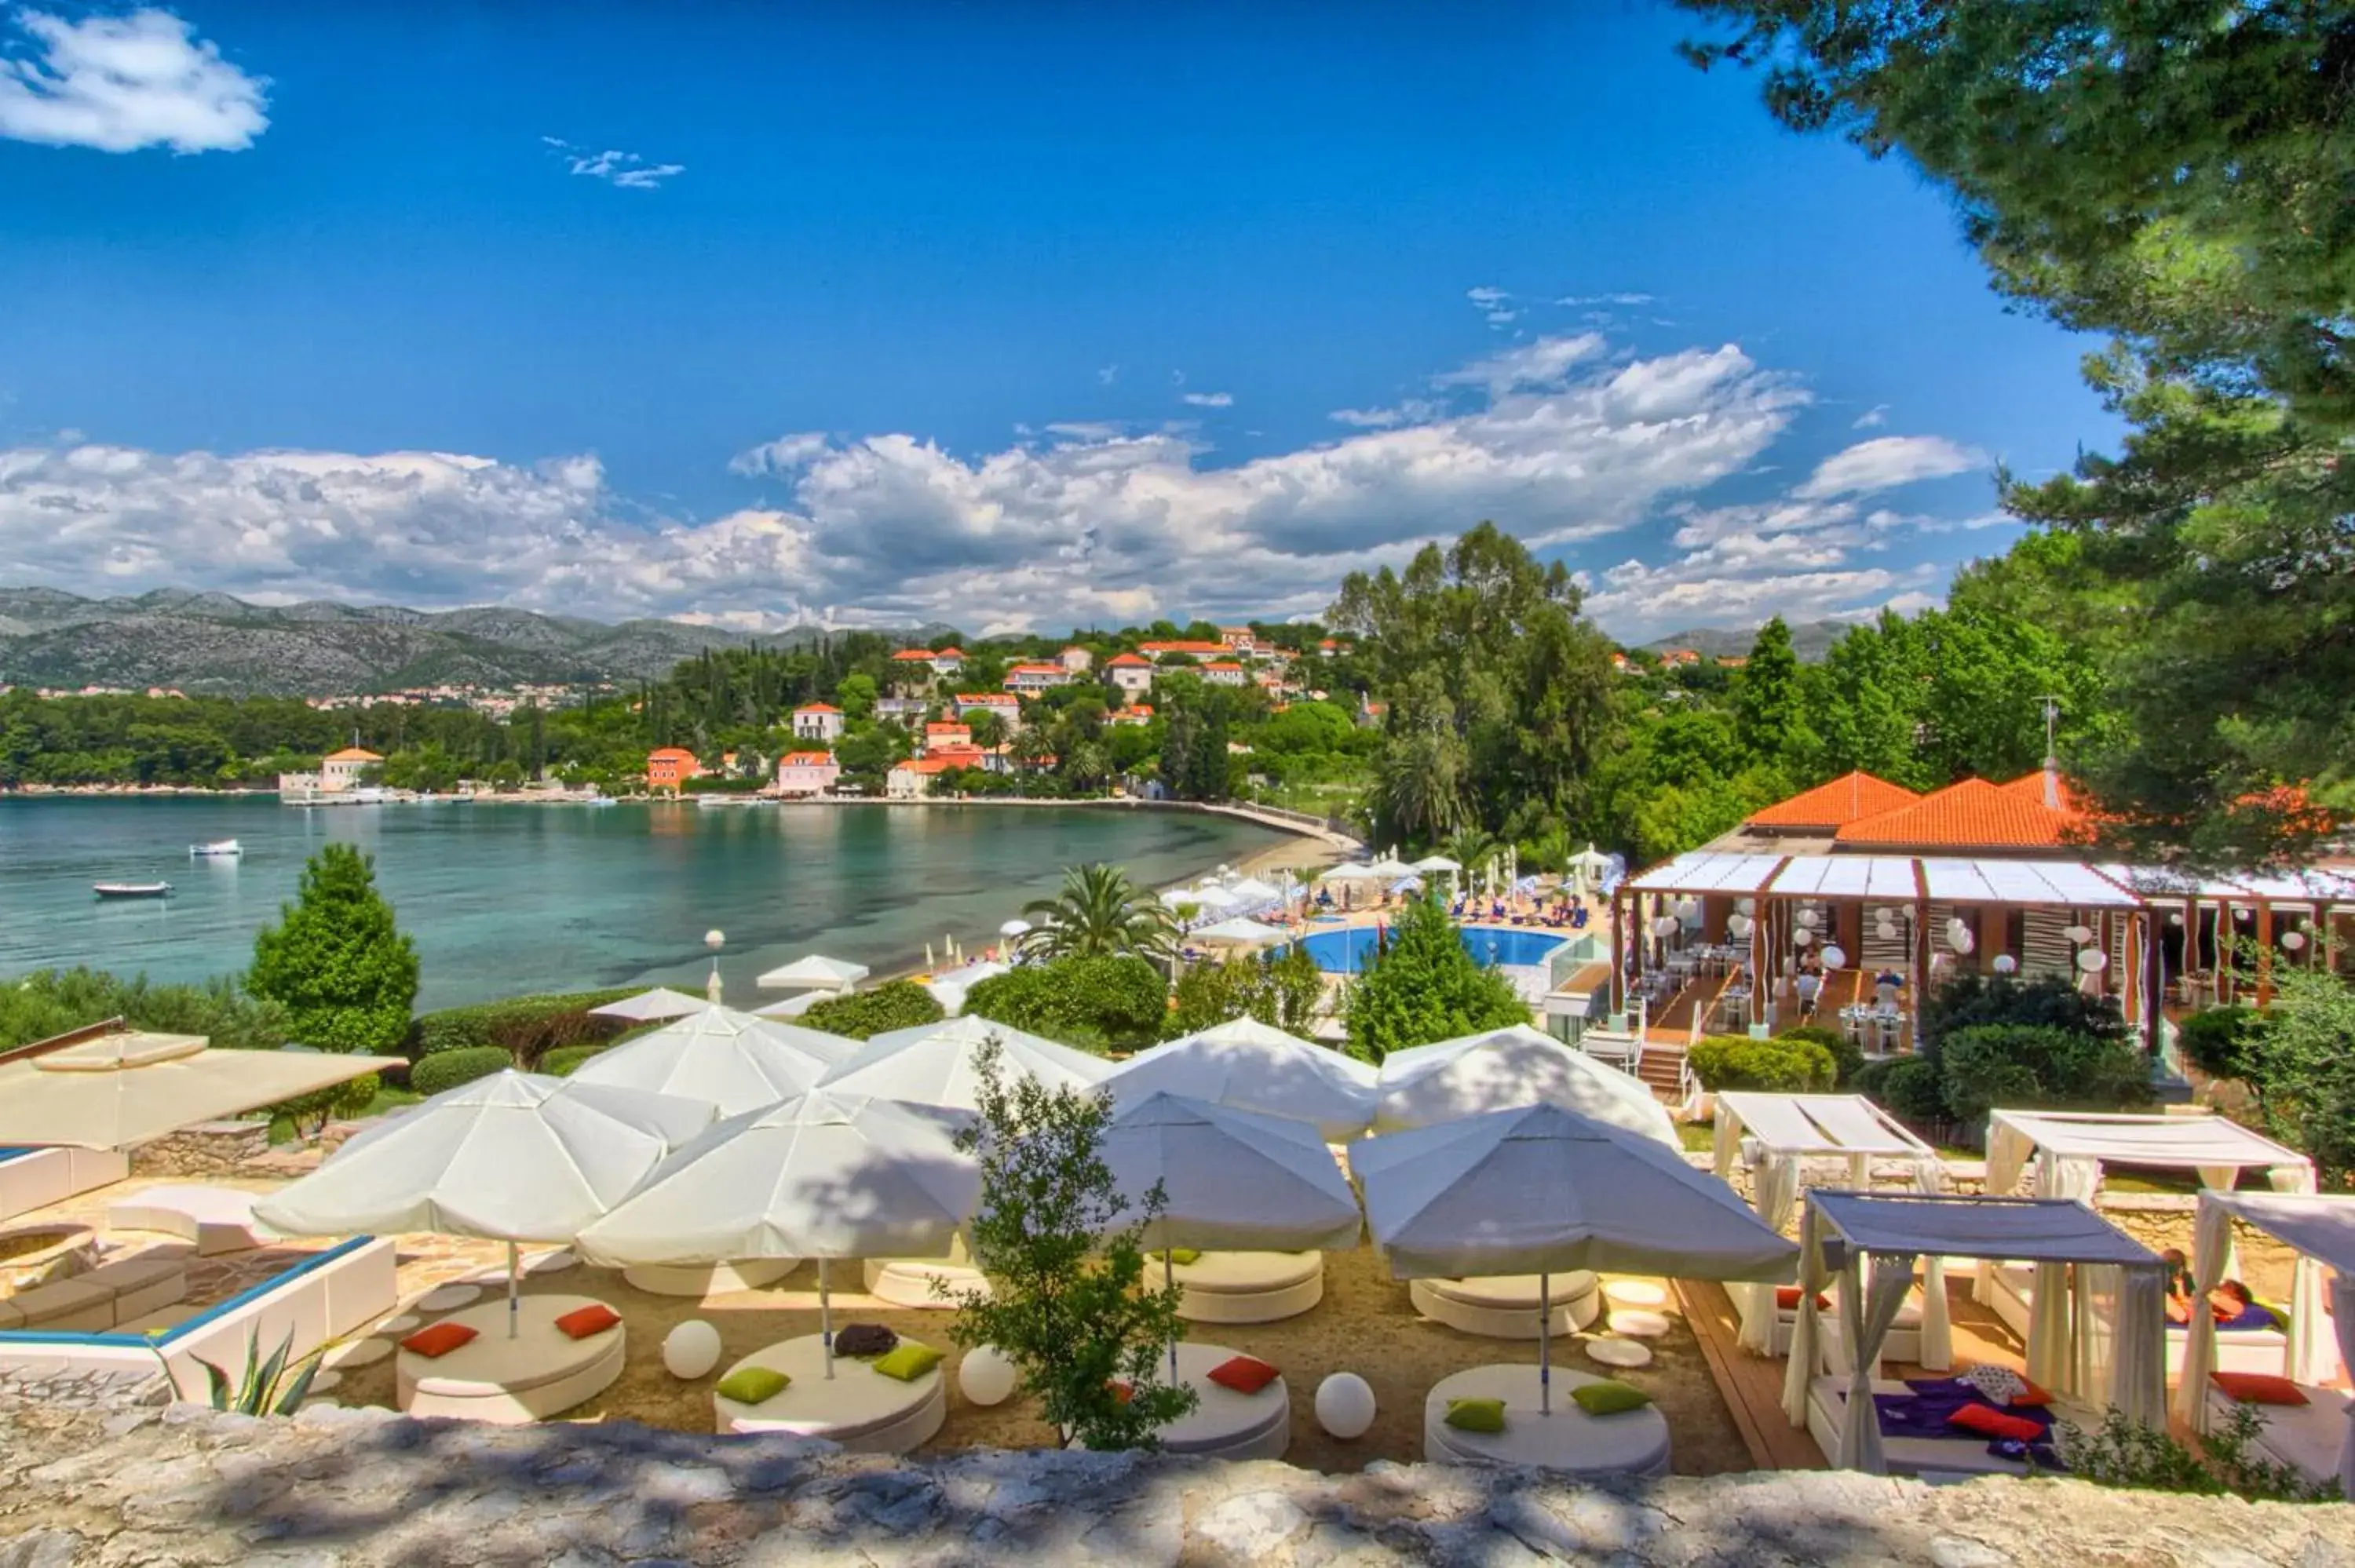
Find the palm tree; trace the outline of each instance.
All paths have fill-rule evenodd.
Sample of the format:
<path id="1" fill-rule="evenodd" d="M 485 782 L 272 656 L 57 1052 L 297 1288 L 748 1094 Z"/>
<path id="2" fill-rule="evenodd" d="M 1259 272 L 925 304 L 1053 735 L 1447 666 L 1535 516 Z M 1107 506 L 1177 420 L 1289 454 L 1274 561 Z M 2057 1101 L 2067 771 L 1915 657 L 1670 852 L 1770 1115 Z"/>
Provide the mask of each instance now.
<path id="1" fill-rule="evenodd" d="M 1023 911 L 1035 927 L 1021 943 L 1026 952 L 1044 958 L 1126 956 L 1166 958 L 1176 945 L 1177 932 L 1171 915 L 1154 894 L 1133 884 L 1119 868 L 1103 863 L 1068 867 L 1061 891 L 1056 897 L 1032 901 Z"/>
<path id="2" fill-rule="evenodd" d="M 1428 732 L 1393 737 L 1377 758 L 1374 794 L 1379 821 L 1401 837 L 1423 842 L 1437 842 L 1464 823 L 1466 815 L 1462 785 L 1464 764 L 1461 744 L 1451 736 Z"/>

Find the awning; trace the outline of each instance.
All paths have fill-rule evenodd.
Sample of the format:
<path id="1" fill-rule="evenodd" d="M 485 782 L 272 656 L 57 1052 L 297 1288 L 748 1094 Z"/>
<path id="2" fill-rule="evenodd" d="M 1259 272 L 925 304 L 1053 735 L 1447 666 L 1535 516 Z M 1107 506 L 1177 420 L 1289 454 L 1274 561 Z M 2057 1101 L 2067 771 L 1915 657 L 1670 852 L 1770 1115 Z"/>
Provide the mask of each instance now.
<path id="1" fill-rule="evenodd" d="M 1806 1199 L 1850 1245 L 1869 1251 L 2017 1261 L 2157 1266 L 2158 1257 L 2083 1204 L 2072 1200 L 1868 1193 L 1817 1189 Z"/>
<path id="2" fill-rule="evenodd" d="M 1764 890 L 1784 862 L 1781 856 L 1702 851 L 1687 853 L 1623 885 L 1627 890 L 1641 893 L 1721 893 L 1752 895 Z"/>
<path id="3" fill-rule="evenodd" d="M 400 1059 L 289 1049 L 270 1051 L 210 1048 L 205 1037 L 129 1031 L 0 1063 L 0 1145 L 128 1148 L 201 1122 L 231 1117 L 296 1097 L 382 1069 L 407 1065 Z"/>
<path id="4" fill-rule="evenodd" d="M 2222 1116 L 2152 1116 L 1998 1109 L 1991 1114 L 1991 1142 L 2009 1133 L 2055 1157 L 2182 1169 L 2305 1167 L 2307 1158 Z"/>
<path id="5" fill-rule="evenodd" d="M 1732 1117 L 1736 1138 L 1749 1137 L 1777 1154 L 1840 1156 L 1865 1155 L 1934 1157 L 1935 1151 L 1862 1096 L 1778 1094 L 1754 1091 L 1722 1091 L 1715 1097 L 1721 1126 Z"/>

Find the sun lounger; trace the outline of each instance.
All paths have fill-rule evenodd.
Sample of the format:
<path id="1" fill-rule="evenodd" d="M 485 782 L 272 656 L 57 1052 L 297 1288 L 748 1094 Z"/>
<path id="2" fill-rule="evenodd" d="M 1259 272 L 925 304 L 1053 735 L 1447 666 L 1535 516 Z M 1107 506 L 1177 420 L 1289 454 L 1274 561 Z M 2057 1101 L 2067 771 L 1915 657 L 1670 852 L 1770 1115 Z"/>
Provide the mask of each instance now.
<path id="1" fill-rule="evenodd" d="M 1184 1291 L 1178 1315 L 1189 1321 L 1223 1324 L 1248 1324 L 1277 1321 L 1309 1311 L 1323 1298 L 1324 1261 L 1322 1253 L 1211 1252 L 1203 1252 L 1194 1263 L 1175 1265 L 1171 1275 Z M 1148 1263 L 1148 1280 L 1156 1271 Z"/>
<path id="2" fill-rule="evenodd" d="M 1600 1416 L 1587 1414 L 1571 1397 L 1571 1389 L 1603 1379 L 1557 1366 L 1551 1370 L 1551 1414 L 1540 1414 L 1540 1369 L 1534 1364 L 1493 1364 L 1468 1369 L 1435 1383 L 1426 1397 L 1423 1457 L 1429 1462 L 1535 1467 L 1579 1476 L 1666 1476 L 1671 1463 L 1671 1439 L 1667 1419 L 1656 1405 Z M 1505 1430 L 1493 1434 L 1473 1433 L 1448 1426 L 1444 1420 L 1450 1400 L 1491 1397 L 1506 1403 Z"/>
<path id="3" fill-rule="evenodd" d="M 184 1300 L 188 1290 L 183 1256 L 160 1251 L 139 1254 L 0 1299 L 0 1329 L 94 1333 L 106 1332 Z"/>
<path id="4" fill-rule="evenodd" d="M 1907 1476 L 1935 1483 L 1957 1481 L 1986 1475 L 2023 1475 L 2030 1472 L 2027 1464 L 1991 1453 L 1986 1437 L 1969 1434 L 1936 1438 L 1891 1433 L 1884 1426 L 1882 1444 L 1887 1474 Z M 1811 1381 L 1807 1425 L 1810 1433 L 1828 1458 L 1837 1454 L 1847 1404 L 1848 1375 L 1820 1375 Z M 2051 1408 L 2055 1417 L 2090 1432 L 2099 1428 L 2101 1417 L 2083 1407 L 2056 1401 Z M 1870 1384 L 1874 1394 L 1905 1395 L 1913 1392 L 1904 1382 L 1879 1378 Z"/>
<path id="5" fill-rule="evenodd" d="M 2340 1447 L 2348 1428 L 2349 1394 L 2316 1385 L 2300 1383 L 2309 1402 L 2304 1405 L 2256 1405 L 2262 1428 L 2257 1443 L 2261 1457 L 2294 1468 L 2310 1481 L 2319 1484 L 2338 1481 Z M 2220 1423 L 2229 1416 L 2236 1402 L 2222 1389 L 2211 1383 L 2206 1396 L 2211 1423 Z M 2278 1361 L 2271 1371 L 2278 1374 Z"/>
<path id="6" fill-rule="evenodd" d="M 1539 1275 L 1457 1278 L 1417 1279 L 1410 1282 L 1410 1302 L 1425 1317 L 1464 1332 L 1490 1338 L 1535 1340 L 1539 1336 Z M 1602 1309 L 1597 1277 L 1589 1271 L 1576 1271 L 1550 1277 L 1548 1333 L 1554 1337 L 1571 1334 L 1591 1324 Z"/>
<path id="7" fill-rule="evenodd" d="M 553 1416 L 594 1397 L 618 1379 L 624 1363 L 626 1330 L 622 1324 L 577 1340 L 555 1327 L 555 1319 L 595 1302 L 589 1297 L 553 1294 L 524 1297 L 516 1337 L 508 1337 L 508 1302 L 502 1297 L 450 1315 L 444 1321 L 457 1321 L 478 1330 L 474 1340 L 432 1360 L 403 1348 L 395 1358 L 398 1407 L 412 1416 L 450 1416 L 496 1424 L 521 1425 Z"/>
<path id="8" fill-rule="evenodd" d="M 722 1434 L 780 1432 L 825 1439 L 855 1453 L 903 1454 L 927 1441 L 944 1424 L 946 1410 L 945 1382 L 941 1366 L 909 1383 L 883 1376 L 867 1361 L 837 1355 L 831 1380 L 826 1375 L 823 1340 L 812 1334 L 769 1345 L 729 1367 L 719 1381 L 745 1367 L 763 1367 L 791 1378 L 789 1387 L 758 1405 L 744 1404 L 713 1393 L 716 1430 Z"/>
<path id="9" fill-rule="evenodd" d="M 157 1185 L 132 1194 L 110 1206 L 108 1223 L 110 1229 L 156 1232 L 194 1243 L 200 1256 L 253 1249 L 275 1234 L 252 1217 L 255 1193 L 195 1185 Z"/>

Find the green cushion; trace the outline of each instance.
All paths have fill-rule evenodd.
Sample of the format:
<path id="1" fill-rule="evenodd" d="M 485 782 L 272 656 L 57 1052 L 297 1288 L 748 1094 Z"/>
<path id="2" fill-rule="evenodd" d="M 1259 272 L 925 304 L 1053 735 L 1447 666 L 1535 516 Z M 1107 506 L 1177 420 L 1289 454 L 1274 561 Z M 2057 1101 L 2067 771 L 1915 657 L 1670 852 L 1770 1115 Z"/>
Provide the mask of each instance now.
<path id="1" fill-rule="evenodd" d="M 1481 1434 L 1498 1434 L 1505 1430 L 1505 1404 L 1503 1400 L 1492 1398 L 1462 1398 L 1449 1401 L 1444 1421 L 1444 1425 L 1456 1429 Z"/>
<path id="2" fill-rule="evenodd" d="M 1166 1254 L 1158 1253 L 1152 1255 L 1154 1261 L 1158 1262 L 1166 1258 L 1167 1262 L 1175 1266 L 1188 1266 L 1198 1261 L 1201 1255 L 1200 1250 L 1181 1247 L 1169 1249 Z"/>
<path id="3" fill-rule="evenodd" d="M 933 1370 L 943 1358 L 943 1351 L 929 1346 L 903 1340 L 895 1349 L 869 1363 L 878 1373 L 903 1382 L 914 1382 Z"/>
<path id="4" fill-rule="evenodd" d="M 2264 1298 L 2253 1298 L 2254 1304 L 2264 1308 L 2272 1314 L 2283 1331 L 2286 1332 L 2292 1326 L 2292 1316 L 2286 1305 Z"/>
<path id="5" fill-rule="evenodd" d="M 715 1385 L 715 1392 L 719 1396 L 741 1404 L 755 1405 L 764 1403 L 784 1390 L 792 1381 L 788 1375 L 766 1367 L 744 1366 L 731 1372 Z"/>
<path id="6" fill-rule="evenodd" d="M 1636 1387 L 1615 1380 L 1601 1380 L 1578 1385 L 1571 1391 L 1572 1397 L 1581 1409 L 1593 1415 L 1604 1415 L 1638 1409 L 1652 1404 L 1651 1396 Z"/>

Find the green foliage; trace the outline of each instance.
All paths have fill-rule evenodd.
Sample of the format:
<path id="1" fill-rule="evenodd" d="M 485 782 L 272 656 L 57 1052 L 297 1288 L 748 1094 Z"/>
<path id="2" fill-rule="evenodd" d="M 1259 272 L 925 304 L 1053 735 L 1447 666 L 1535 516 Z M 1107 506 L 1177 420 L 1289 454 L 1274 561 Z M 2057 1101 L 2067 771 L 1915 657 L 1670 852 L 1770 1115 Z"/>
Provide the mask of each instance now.
<path id="1" fill-rule="evenodd" d="M 2253 1048 L 2247 1081 L 2257 1098 L 2268 1131 L 2314 1160 L 2325 1190 L 2339 1190 L 2355 1174 L 2355 991 L 2332 975 L 2293 969 L 2276 970 L 2275 999 Z"/>
<path id="2" fill-rule="evenodd" d="M 1822 1044 L 1785 1036 L 1761 1041 L 1741 1036 L 1711 1036 L 1694 1042 L 1688 1055 L 1689 1064 L 1704 1086 L 1710 1090 L 1757 1090 L 1785 1093 L 1821 1093 L 1833 1087 L 1837 1069 L 1833 1055 Z"/>
<path id="3" fill-rule="evenodd" d="M 1821 1046 L 1830 1054 L 1836 1065 L 1835 1086 L 1848 1085 L 1866 1064 L 1861 1044 L 1842 1030 L 1818 1024 L 1806 1024 L 1785 1031 L 1776 1038 L 1785 1041 L 1811 1043 Z"/>
<path id="4" fill-rule="evenodd" d="M 2145 1105 L 2151 1096 L 2148 1063 L 2140 1052 L 2124 1041 L 2045 1025 L 1995 1023 L 1959 1029 L 1945 1036 L 1938 1059 L 1946 1108 L 1956 1119 L 1977 1124 L 1995 1107 L 2041 1107 L 2111 1111 Z"/>
<path id="5" fill-rule="evenodd" d="M 967 992 L 964 1012 L 1086 1050 L 1131 1049 L 1159 1038 L 1167 1012 L 1168 984 L 1158 966 L 1142 958 L 1125 956 L 1063 959 L 1019 966 L 975 984 Z"/>
<path id="6" fill-rule="evenodd" d="M 368 1112 L 381 1091 L 381 1081 L 378 1074 L 371 1073 L 269 1107 L 266 1114 L 273 1120 L 283 1117 L 298 1136 L 314 1132 L 333 1117 L 356 1118 Z"/>
<path id="7" fill-rule="evenodd" d="M 445 1051 L 418 1061 L 410 1073 L 410 1087 L 421 1096 L 430 1097 L 513 1067 L 516 1064 L 508 1052 L 499 1046 L 478 1046 Z"/>
<path id="8" fill-rule="evenodd" d="M 490 1002 L 444 1009 L 419 1016 L 410 1034 L 410 1055 L 418 1059 L 453 1050 L 495 1045 L 507 1051 L 518 1064 L 530 1066 L 554 1049 L 596 1042 L 610 1043 L 629 1026 L 624 1021 L 597 1015 L 589 1011 L 636 993 L 641 988 L 623 988 L 583 992 L 531 994 Z"/>
<path id="9" fill-rule="evenodd" d="M 1905 1055 L 1867 1065 L 1855 1076 L 1852 1086 L 1905 1120 L 1922 1123 L 1948 1119 L 1943 1075 L 1938 1063 L 1921 1055 Z"/>
<path id="10" fill-rule="evenodd" d="M 1812 761 L 1817 742 L 1810 724 L 1808 700 L 1802 687 L 1799 666 L 1786 623 L 1778 615 L 1768 620 L 1759 632 L 1746 662 L 1733 682 L 1733 708 L 1740 737 L 1750 756 L 1772 761 L 1790 761 L 1803 768 Z"/>
<path id="11" fill-rule="evenodd" d="M 2337 1482 L 2314 1484 L 2295 1467 L 2265 1458 L 2261 1445 L 2264 1420 L 2256 1406 L 2237 1403 L 2200 1437 L 2200 1451 L 2196 1453 L 2164 1429 L 2131 1420 L 2115 1409 L 2105 1412 L 2101 1426 L 2089 1433 L 2066 1421 L 2055 1423 L 2055 1448 L 2073 1477 L 2101 1486 L 2140 1491 L 2238 1497 L 2249 1501 L 2334 1502 L 2342 1500 Z"/>
<path id="12" fill-rule="evenodd" d="M 120 1016 L 133 1028 L 161 1033 L 203 1035 L 218 1048 L 272 1049 L 287 1044 L 289 1029 L 285 1009 L 277 1002 L 243 993 L 230 979 L 219 979 L 199 985 L 156 985 L 142 975 L 128 978 L 80 966 L 70 970 L 44 969 L 0 986 L 0 1049 L 12 1048 Z"/>
<path id="13" fill-rule="evenodd" d="M 2115 1003 L 2107 998 L 2089 996 L 2061 978 L 2046 977 L 2028 980 L 1965 969 L 1932 991 L 1921 1008 L 1920 1025 L 1928 1056 L 1937 1059 L 1948 1036 L 1960 1031 L 1989 1025 L 2012 1025 L 2051 1029 L 2105 1041 L 2124 1042 L 2128 1033 Z"/>
<path id="14" fill-rule="evenodd" d="M 1175 1005 L 1164 1027 L 1165 1037 L 1175 1038 L 1247 1016 L 1275 1028 L 1305 1037 L 1324 992 L 1324 976 L 1305 947 L 1295 944 L 1278 957 L 1238 957 L 1222 962 L 1208 961 L 1188 966 L 1174 988 Z"/>
<path id="15" fill-rule="evenodd" d="M 562 1046 L 549 1051 L 540 1058 L 536 1070 L 549 1075 L 559 1077 L 569 1076 L 581 1065 L 611 1048 L 610 1043 Z"/>
<path id="16" fill-rule="evenodd" d="M 2177 1042 L 2186 1062 L 2208 1076 L 2222 1079 L 2246 1079 L 2254 1072 L 2258 1037 L 2262 1030 L 2262 1015 L 2246 1006 L 2231 1005 L 2206 1009 L 2187 1017 L 2177 1025 Z"/>
<path id="17" fill-rule="evenodd" d="M 1530 1010 L 1505 977 L 1477 963 L 1466 949 L 1454 924 L 1435 899 L 1409 900 L 1390 929 L 1386 943 L 1347 990 L 1345 1007 L 1350 1054 L 1378 1065 L 1389 1053 L 1487 1030 L 1530 1022 Z"/>
<path id="18" fill-rule="evenodd" d="M 295 1039 L 316 1049 L 388 1054 L 398 1049 L 407 1034 L 418 982 L 418 961 L 412 944 L 395 926 L 393 910 L 376 890 L 372 860 L 346 843 L 330 842 L 312 856 L 304 872 L 296 903 L 282 906 L 281 921 L 258 932 L 247 987 L 253 994 L 282 1002 Z"/>
<path id="19" fill-rule="evenodd" d="M 931 992 L 911 980 L 894 980 L 864 991 L 824 999 L 806 1009 L 798 1021 L 803 1027 L 863 1041 L 874 1034 L 940 1022 L 946 1014 Z"/>
<path id="20" fill-rule="evenodd" d="M 1177 933 L 1170 911 L 1151 890 L 1134 885 L 1121 869 L 1103 863 L 1069 867 L 1060 891 L 1055 897 L 1031 901 L 1023 911 L 1035 927 L 1021 939 L 1024 951 L 1036 957 L 1059 958 L 1131 956 L 1165 959 L 1175 948 Z"/>
<path id="21" fill-rule="evenodd" d="M 244 1372 L 233 1382 L 224 1369 L 201 1358 L 195 1358 L 207 1374 L 209 1403 L 214 1410 L 252 1416 L 292 1415 L 308 1393 L 320 1367 L 320 1352 L 316 1351 L 291 1363 L 293 1330 L 266 1359 L 259 1352 L 258 1328 L 250 1329 Z"/>
<path id="22" fill-rule="evenodd" d="M 1193 1410 L 1198 1396 L 1188 1388 L 1163 1382 L 1167 1347 L 1183 1334 L 1179 1289 L 1147 1280 L 1142 1244 L 1165 1210 L 1158 1185 L 1132 1211 L 1100 1153 L 1112 1112 L 1109 1094 L 1083 1096 L 1065 1087 L 1050 1091 L 1025 1075 L 1005 1080 L 994 1044 L 979 1054 L 978 1120 L 959 1135 L 959 1145 L 978 1157 L 982 1171 L 981 1203 L 967 1234 L 974 1260 L 990 1282 L 987 1292 L 950 1293 L 958 1308 L 949 1332 L 963 1347 L 994 1346 L 1017 1366 L 1021 1392 L 1033 1398 L 1063 1443 L 1109 1450 L 1156 1447 L 1156 1429 Z"/>

